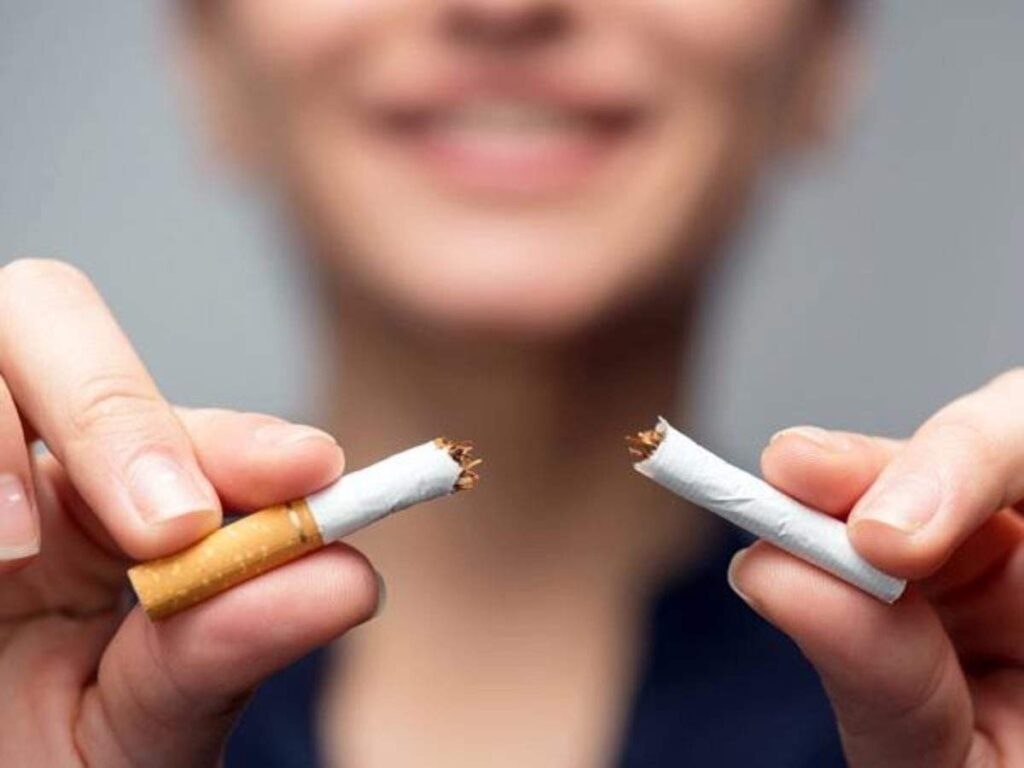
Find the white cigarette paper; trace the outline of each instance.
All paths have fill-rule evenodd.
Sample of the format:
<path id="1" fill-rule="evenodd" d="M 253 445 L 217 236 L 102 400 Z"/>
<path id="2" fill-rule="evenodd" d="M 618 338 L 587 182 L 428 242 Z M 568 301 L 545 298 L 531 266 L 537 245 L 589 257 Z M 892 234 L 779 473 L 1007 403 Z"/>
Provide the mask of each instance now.
<path id="1" fill-rule="evenodd" d="M 678 495 L 717 514 L 746 531 L 836 576 L 887 603 L 894 603 L 904 591 L 907 582 L 879 571 L 856 552 L 849 540 L 846 525 L 837 519 L 807 507 L 776 489 L 764 481 L 724 461 L 660 419 L 656 429 L 660 441 L 648 458 L 633 464 L 637 471 Z"/>
<path id="2" fill-rule="evenodd" d="M 332 485 L 307 497 L 306 502 L 325 543 L 337 540 L 392 513 L 425 501 L 453 493 L 464 468 L 439 441 L 432 441 L 391 456 L 377 463 L 360 470 L 343 476 Z"/>

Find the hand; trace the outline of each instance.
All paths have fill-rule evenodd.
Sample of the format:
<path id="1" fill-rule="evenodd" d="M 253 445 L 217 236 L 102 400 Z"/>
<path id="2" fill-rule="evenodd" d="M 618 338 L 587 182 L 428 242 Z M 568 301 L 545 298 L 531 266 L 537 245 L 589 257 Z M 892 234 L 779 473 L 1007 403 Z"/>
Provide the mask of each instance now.
<path id="1" fill-rule="evenodd" d="M 1024 371 L 1016 370 L 942 409 L 905 442 L 812 428 L 787 429 L 770 442 L 762 458 L 764 477 L 776 486 L 814 508 L 848 519 L 850 539 L 860 554 L 885 572 L 913 579 L 905 596 L 893 606 L 885 605 L 817 569 L 761 542 L 738 554 L 730 568 L 730 582 L 752 608 L 791 636 L 817 668 L 835 710 L 847 759 L 852 768 L 967 768 L 1024 766 L 1024 522 L 1019 513 L 1024 491 Z"/>
<path id="2" fill-rule="evenodd" d="M 378 581 L 367 561 L 351 548 L 333 545 L 156 625 L 138 609 L 125 610 L 127 558 L 149 558 L 177 550 L 221 524 L 221 500 L 232 510 L 252 510 L 308 494 L 339 476 L 344 465 L 341 450 L 327 434 L 262 415 L 215 410 L 175 409 L 165 401 L 88 280 L 74 268 L 58 262 L 25 260 L 0 268 L 0 691 L 0 766 L 212 766 L 218 763 L 224 740 L 249 691 L 265 676 L 372 616 L 378 600 Z M 38 435 L 50 452 L 37 458 L 28 447 Z"/>

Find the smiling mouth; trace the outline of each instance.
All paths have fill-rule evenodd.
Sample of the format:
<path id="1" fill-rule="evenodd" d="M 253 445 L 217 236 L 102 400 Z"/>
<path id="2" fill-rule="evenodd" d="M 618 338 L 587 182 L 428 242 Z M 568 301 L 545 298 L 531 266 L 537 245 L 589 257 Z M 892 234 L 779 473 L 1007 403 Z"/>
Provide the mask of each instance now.
<path id="1" fill-rule="evenodd" d="M 481 96 L 442 105 L 384 109 L 377 112 L 377 131 L 405 151 L 423 170 L 449 184 L 472 191 L 524 195 L 575 190 L 595 176 L 636 133 L 645 120 L 644 110 L 628 105 L 570 105 L 520 99 Z"/>

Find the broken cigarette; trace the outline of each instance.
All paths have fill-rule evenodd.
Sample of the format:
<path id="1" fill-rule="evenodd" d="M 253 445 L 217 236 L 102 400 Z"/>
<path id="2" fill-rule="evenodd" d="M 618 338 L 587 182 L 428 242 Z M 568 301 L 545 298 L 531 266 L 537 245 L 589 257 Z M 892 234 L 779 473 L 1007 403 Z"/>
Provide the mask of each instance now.
<path id="1" fill-rule="evenodd" d="M 257 511 L 221 528 L 195 544 L 175 554 L 137 565 L 128 571 L 129 580 L 149 618 L 162 619 L 356 531 L 398 510 L 475 486 L 478 477 L 474 469 L 482 461 L 472 457 L 472 445 L 440 438 L 389 457 L 361 470 L 347 474 L 328 487 L 299 500 Z"/>
<path id="2" fill-rule="evenodd" d="M 627 438 L 637 471 L 684 498 L 715 513 L 748 532 L 836 576 L 887 603 L 894 603 L 904 591 L 907 582 L 879 571 L 856 552 L 849 540 L 845 524 L 837 519 L 807 507 L 779 491 L 764 481 L 724 461 L 660 419 L 656 428 Z"/>

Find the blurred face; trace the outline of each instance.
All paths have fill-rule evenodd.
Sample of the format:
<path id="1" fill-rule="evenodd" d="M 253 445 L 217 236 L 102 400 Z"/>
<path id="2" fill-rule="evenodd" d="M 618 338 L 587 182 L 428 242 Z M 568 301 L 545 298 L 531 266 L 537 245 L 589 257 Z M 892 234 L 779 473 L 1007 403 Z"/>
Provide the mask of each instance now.
<path id="1" fill-rule="evenodd" d="M 557 337 L 572 334 L 676 291 L 730 223 L 761 165 L 811 119 L 807 109 L 826 46 L 826 0 L 290 0 L 220 0 L 200 5 L 193 40 L 218 131 L 236 157 L 283 188 L 317 253 L 329 260 L 341 287 L 361 293 L 418 323 L 524 337 Z"/>

